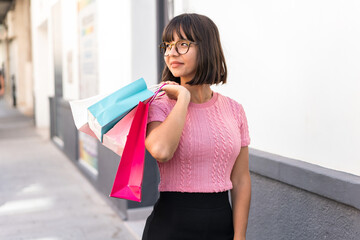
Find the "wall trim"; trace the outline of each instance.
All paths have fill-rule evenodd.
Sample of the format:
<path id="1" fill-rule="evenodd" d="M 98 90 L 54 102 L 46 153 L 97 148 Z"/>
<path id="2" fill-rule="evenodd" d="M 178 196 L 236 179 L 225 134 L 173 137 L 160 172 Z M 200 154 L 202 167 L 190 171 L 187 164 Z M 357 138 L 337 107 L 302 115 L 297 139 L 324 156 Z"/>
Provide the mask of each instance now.
<path id="1" fill-rule="evenodd" d="M 360 177 L 358 176 L 343 172 L 330 169 L 298 160 L 293 159 L 254 149 L 249 148 L 250 159 L 249 164 L 250 171 L 299 188 L 336 201 L 356 208 L 360 210 Z"/>

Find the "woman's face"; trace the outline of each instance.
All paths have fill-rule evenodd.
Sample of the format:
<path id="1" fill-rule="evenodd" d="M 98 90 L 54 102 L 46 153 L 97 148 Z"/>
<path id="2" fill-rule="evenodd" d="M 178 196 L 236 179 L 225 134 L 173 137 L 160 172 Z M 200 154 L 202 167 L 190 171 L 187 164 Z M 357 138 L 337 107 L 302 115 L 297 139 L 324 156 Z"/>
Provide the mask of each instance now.
<path id="1" fill-rule="evenodd" d="M 190 47 L 187 53 L 185 54 L 180 55 L 180 54 L 176 52 L 175 47 L 173 46 L 168 56 L 163 57 L 167 66 L 175 78 L 176 77 L 180 77 L 182 83 L 185 83 L 193 79 L 195 75 L 196 71 L 196 62 L 197 52 L 198 50 L 195 44 L 190 44 Z M 179 37 L 175 32 L 174 35 L 174 40 L 172 43 L 176 42 L 179 40 L 183 40 L 179 38 Z M 186 35 L 184 34 L 182 33 L 182 35 Z"/>

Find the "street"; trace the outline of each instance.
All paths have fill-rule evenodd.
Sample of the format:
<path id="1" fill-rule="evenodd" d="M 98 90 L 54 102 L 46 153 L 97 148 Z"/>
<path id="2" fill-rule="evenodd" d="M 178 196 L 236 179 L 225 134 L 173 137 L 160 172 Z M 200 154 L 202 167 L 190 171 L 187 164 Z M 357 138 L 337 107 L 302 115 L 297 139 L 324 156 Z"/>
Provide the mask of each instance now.
<path id="1" fill-rule="evenodd" d="M 16 110 L 7 106 L 4 100 L 0 98 L 0 236 L 0 240 L 17 240 L 26 239 L 49 240 L 72 239 L 76 240 L 87 239 L 109 239 L 136 240 L 141 238 L 127 223 L 122 220 L 88 181 L 54 144 L 50 141 L 47 133 L 41 134 L 36 130 L 32 119 L 22 115 Z"/>

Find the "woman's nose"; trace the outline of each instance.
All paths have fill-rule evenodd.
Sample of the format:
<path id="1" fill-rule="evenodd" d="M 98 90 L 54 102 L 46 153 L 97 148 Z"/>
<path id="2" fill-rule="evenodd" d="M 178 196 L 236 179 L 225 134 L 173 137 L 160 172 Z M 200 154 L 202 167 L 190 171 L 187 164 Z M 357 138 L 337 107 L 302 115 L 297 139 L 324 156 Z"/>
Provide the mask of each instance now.
<path id="1" fill-rule="evenodd" d="M 174 44 L 169 51 L 169 56 L 172 55 L 170 56 L 175 56 L 179 55 L 176 50 L 176 48 Z"/>

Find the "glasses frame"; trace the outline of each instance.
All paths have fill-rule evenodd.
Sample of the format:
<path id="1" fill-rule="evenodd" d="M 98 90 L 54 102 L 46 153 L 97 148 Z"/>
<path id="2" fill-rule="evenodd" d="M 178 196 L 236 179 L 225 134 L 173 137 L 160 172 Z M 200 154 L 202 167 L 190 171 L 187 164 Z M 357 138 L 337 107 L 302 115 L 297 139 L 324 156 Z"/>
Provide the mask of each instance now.
<path id="1" fill-rule="evenodd" d="M 176 46 L 175 47 L 176 52 L 180 55 L 184 55 L 185 54 L 189 51 L 191 44 L 197 45 L 196 44 L 198 43 L 194 42 L 184 39 L 180 39 L 182 40 L 179 40 L 175 42 L 171 43 L 167 42 L 162 42 L 159 46 L 160 50 L 160 54 L 161 52 L 165 57 L 168 56 L 169 56 L 170 52 L 168 54 L 164 54 L 166 53 L 166 45 L 169 44 L 171 48 L 170 49 L 171 52 L 172 46 Z M 178 41 L 179 42 L 187 42 L 189 46 L 188 47 L 187 51 L 184 53 L 179 53 L 177 46 Z"/>

